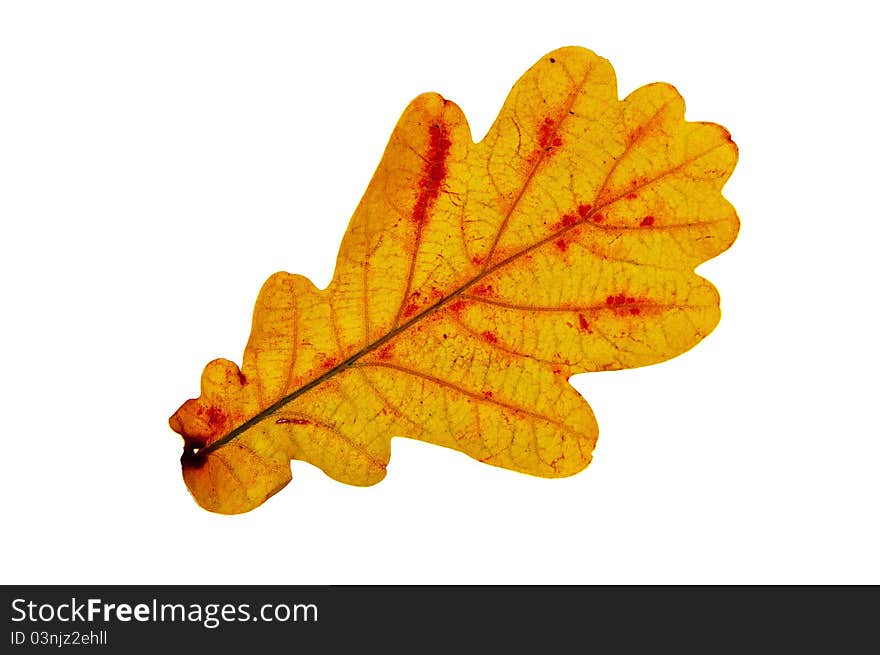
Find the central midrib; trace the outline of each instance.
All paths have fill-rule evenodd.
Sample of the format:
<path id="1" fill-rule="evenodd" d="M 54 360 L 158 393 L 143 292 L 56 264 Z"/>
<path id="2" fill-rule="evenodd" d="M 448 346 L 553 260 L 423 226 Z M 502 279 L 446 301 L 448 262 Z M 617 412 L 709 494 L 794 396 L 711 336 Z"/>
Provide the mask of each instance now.
<path id="1" fill-rule="evenodd" d="M 334 367 L 287 395 L 283 397 L 228 433 L 220 439 L 201 449 L 193 449 L 191 455 L 198 457 L 203 457 L 220 448 L 297 398 L 347 369 L 359 360 L 407 330 L 412 326 L 461 295 L 468 289 L 496 271 L 537 248 L 586 223 L 602 205 L 594 208 L 581 220 L 558 231 L 511 255 L 479 273 L 473 278 L 404 323 L 393 329 L 372 343 L 364 347 Z"/>

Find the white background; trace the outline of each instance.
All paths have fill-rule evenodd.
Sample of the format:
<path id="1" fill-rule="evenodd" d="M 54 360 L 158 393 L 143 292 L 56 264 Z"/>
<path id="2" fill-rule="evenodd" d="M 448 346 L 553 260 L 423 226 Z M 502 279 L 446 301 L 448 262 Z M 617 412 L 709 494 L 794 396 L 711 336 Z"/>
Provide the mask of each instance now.
<path id="1" fill-rule="evenodd" d="M 0 582 L 24 583 L 880 583 L 878 514 L 877 335 L 878 162 L 875 21 L 851 3 L 743 4 L 578 2 L 411 2 L 403 5 L 245 2 L 4 2 L 0 9 L 0 220 L 2 224 L 2 513 Z M 203 364 L 221 355 L 240 362 L 257 291 L 277 269 L 307 274 L 321 287 L 330 279 L 340 238 L 403 108 L 419 92 L 435 90 L 462 106 L 478 139 L 486 131 L 514 81 L 542 54 L 567 44 L 584 45 L 612 60 L 622 96 L 652 80 L 674 83 L 688 103 L 687 118 L 724 124 L 740 147 L 740 162 L 724 192 L 741 214 L 742 232 L 731 250 L 699 268 L 721 291 L 724 316 L 718 329 L 695 349 L 665 364 L 629 371 L 578 376 L 573 382 L 593 406 L 602 430 L 593 465 L 572 479 L 546 481 L 490 467 L 438 447 L 395 438 L 388 477 L 371 489 L 342 486 L 308 464 L 294 463 L 292 484 L 257 510 L 235 518 L 210 514 L 193 503 L 179 475 L 180 440 L 166 420 L 197 388 Z"/>

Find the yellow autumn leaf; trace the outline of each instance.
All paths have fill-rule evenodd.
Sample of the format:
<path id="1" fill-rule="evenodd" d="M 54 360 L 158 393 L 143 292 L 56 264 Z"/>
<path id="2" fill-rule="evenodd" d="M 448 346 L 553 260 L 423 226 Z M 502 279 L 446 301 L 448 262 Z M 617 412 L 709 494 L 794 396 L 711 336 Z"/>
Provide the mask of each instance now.
<path id="1" fill-rule="evenodd" d="M 259 293 L 242 365 L 221 359 L 209 362 L 202 376 L 200 397 L 184 403 L 169 422 L 184 438 L 183 475 L 190 492 L 204 509 L 235 514 L 257 507 L 291 480 L 290 459 L 309 461 L 335 479 L 352 485 L 372 485 L 385 477 L 392 436 L 405 436 L 456 449 L 489 464 L 544 477 L 569 476 L 587 467 L 599 432 L 591 408 L 567 381 L 572 374 L 648 365 L 685 352 L 710 332 L 720 319 L 716 288 L 693 272 L 695 266 L 727 249 L 738 232 L 738 216 L 720 193 L 736 162 L 738 150 L 719 125 L 684 121 L 684 102 L 672 86 L 651 83 L 619 101 L 610 62 L 585 49 L 568 46 L 544 57 L 517 82 L 484 140 L 475 145 L 460 107 L 436 94 L 419 95 L 405 111 L 343 239 L 332 283 L 321 291 L 304 277 L 287 273 L 273 274 Z"/>

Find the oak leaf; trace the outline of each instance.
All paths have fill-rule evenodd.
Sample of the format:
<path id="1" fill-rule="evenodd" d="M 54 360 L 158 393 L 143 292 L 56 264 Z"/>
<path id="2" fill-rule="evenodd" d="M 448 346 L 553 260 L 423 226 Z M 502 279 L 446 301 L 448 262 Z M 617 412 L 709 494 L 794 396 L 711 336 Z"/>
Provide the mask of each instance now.
<path id="1" fill-rule="evenodd" d="M 309 461 L 337 480 L 354 485 L 372 485 L 385 477 L 392 435 L 405 436 L 456 449 L 486 463 L 539 476 L 569 476 L 587 467 L 599 432 L 591 408 L 567 381 L 572 374 L 634 367 L 659 362 L 686 351 L 708 334 L 720 319 L 716 288 L 693 272 L 694 266 L 724 251 L 736 238 L 739 218 L 720 192 L 736 163 L 737 150 L 724 127 L 684 120 L 684 102 L 673 87 L 659 83 L 642 87 L 620 102 L 611 64 L 584 48 L 566 47 L 544 56 L 516 83 L 485 139 L 475 145 L 460 107 L 436 94 L 421 94 L 405 110 L 342 241 L 332 283 L 321 291 L 304 277 L 282 272 L 269 277 L 258 296 L 241 368 L 224 358 L 209 362 L 202 376 L 200 397 L 184 403 L 169 422 L 184 437 L 183 476 L 190 491 L 202 508 L 234 514 L 255 508 L 291 481 L 290 459 Z"/>

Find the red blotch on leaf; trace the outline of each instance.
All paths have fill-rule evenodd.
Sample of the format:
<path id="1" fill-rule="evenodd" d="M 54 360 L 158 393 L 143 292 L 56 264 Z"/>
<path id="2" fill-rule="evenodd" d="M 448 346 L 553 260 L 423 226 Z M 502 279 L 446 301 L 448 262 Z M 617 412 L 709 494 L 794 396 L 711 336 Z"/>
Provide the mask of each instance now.
<path id="1" fill-rule="evenodd" d="M 586 217 L 592 209 L 592 205 L 588 204 L 580 204 L 577 209 L 578 213 L 582 219 Z"/>
<path id="2" fill-rule="evenodd" d="M 497 335 L 492 332 L 488 331 L 484 331 L 481 335 L 486 342 L 491 343 L 497 343 L 498 339 Z"/>
<path id="3" fill-rule="evenodd" d="M 558 249 L 563 252 L 567 251 L 569 244 L 564 238 L 561 238 L 557 240 L 556 239 L 555 244 Z"/>
<path id="4" fill-rule="evenodd" d="M 471 291 L 474 295 L 487 296 L 494 294 L 494 289 L 492 285 L 481 284 L 475 286 Z"/>
<path id="5" fill-rule="evenodd" d="M 227 416 L 221 409 L 213 406 L 207 408 L 206 417 L 205 417 L 212 430 L 216 431 L 224 426 Z"/>
<path id="6" fill-rule="evenodd" d="M 417 312 L 421 305 L 421 303 L 419 299 L 421 294 L 418 290 L 410 295 L 407 304 L 404 308 L 402 314 L 404 318 L 409 317 L 413 315 Z"/>
<path id="7" fill-rule="evenodd" d="M 461 300 L 462 299 L 458 299 L 454 301 L 449 305 L 449 310 L 457 315 L 463 310 L 466 305 L 465 301 Z"/>
<path id="8" fill-rule="evenodd" d="M 640 226 L 652 226 L 654 223 L 654 217 L 652 216 L 646 216 L 640 221 Z"/>
<path id="9" fill-rule="evenodd" d="M 554 133 L 555 123 L 553 119 L 547 116 L 539 127 L 539 146 L 545 150 L 550 147 L 554 137 Z"/>
<path id="10" fill-rule="evenodd" d="M 608 296 L 605 301 L 606 305 L 613 308 L 615 313 L 620 316 L 628 315 L 637 315 L 641 313 L 641 308 L 633 305 L 639 304 L 643 305 L 646 300 L 628 296 L 624 293 Z"/>
<path id="11" fill-rule="evenodd" d="M 275 421 L 275 424 L 286 424 L 303 425 L 307 425 L 311 422 L 305 419 L 295 418 L 280 418 Z"/>
<path id="12" fill-rule="evenodd" d="M 439 194 L 440 188 L 447 174 L 446 162 L 451 144 L 446 126 L 440 123 L 435 123 L 429 127 L 429 144 L 423 168 L 423 175 L 419 183 L 419 192 L 411 216 L 414 223 L 421 226 L 426 220 L 427 211 Z"/>
<path id="13" fill-rule="evenodd" d="M 628 145 L 631 145 L 643 137 L 647 130 L 647 125 L 640 125 L 630 132 L 628 136 Z"/>
<path id="14" fill-rule="evenodd" d="M 578 219 L 575 215 L 571 214 L 566 214 L 561 217 L 560 221 L 559 221 L 551 226 L 553 230 L 557 230 L 575 225 L 578 221 Z"/>
<path id="15" fill-rule="evenodd" d="M 592 333 L 591 327 L 589 323 L 583 314 L 578 314 L 579 326 L 580 330 L 588 333 Z"/>

